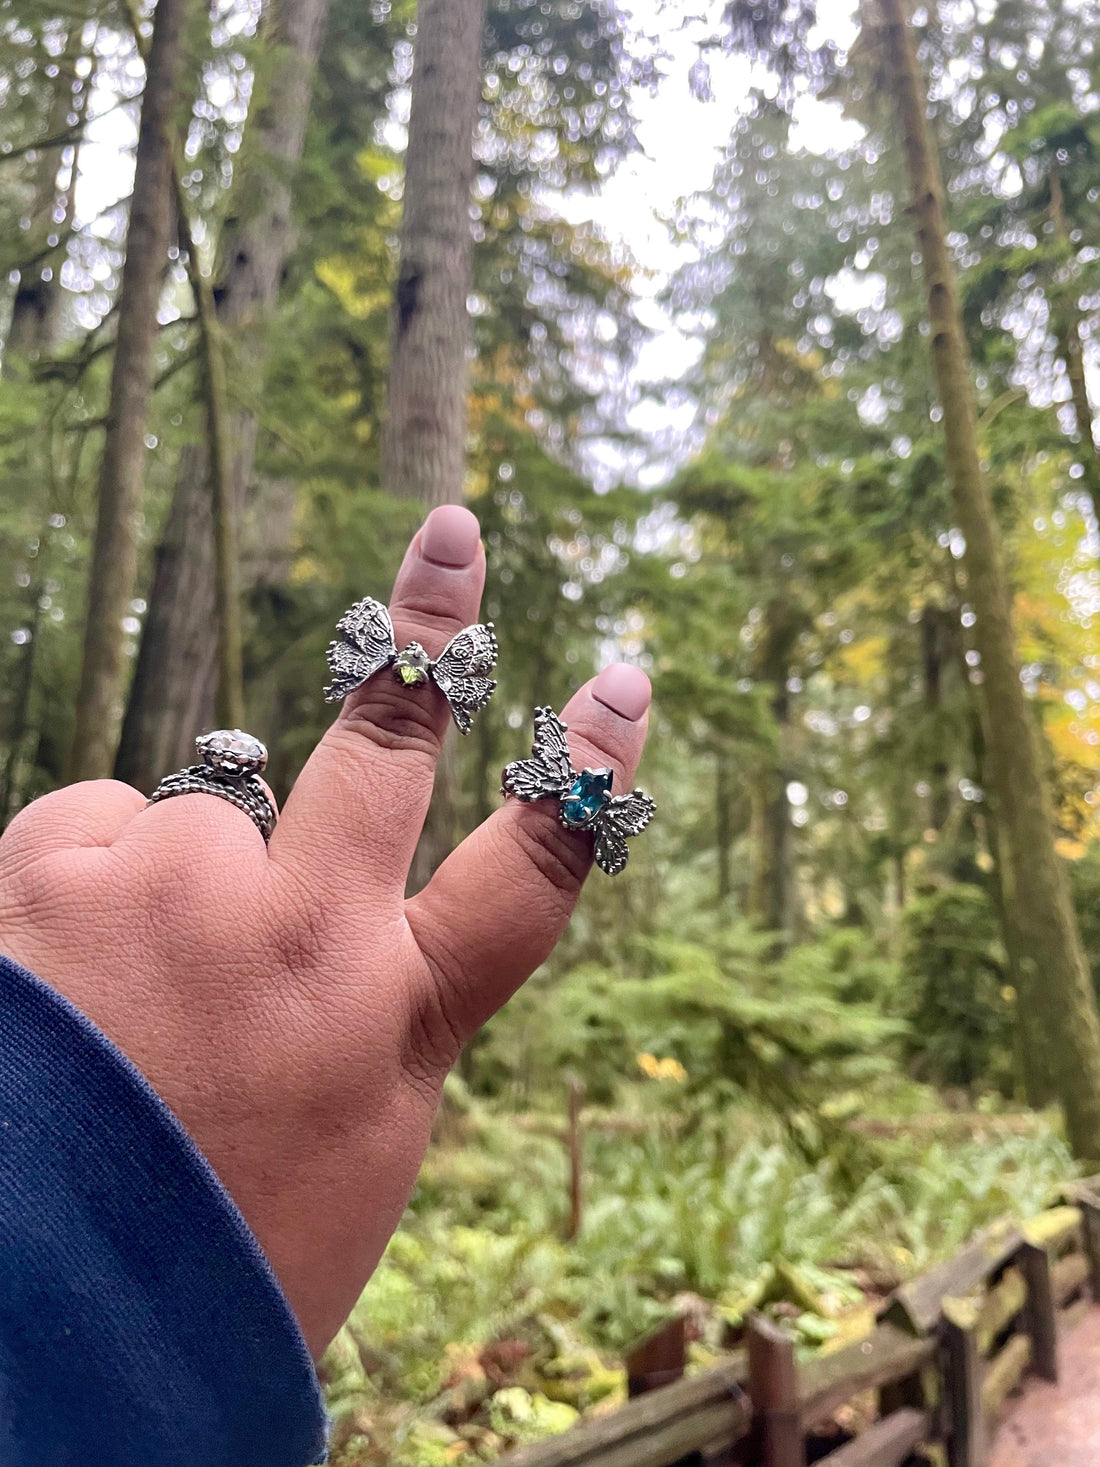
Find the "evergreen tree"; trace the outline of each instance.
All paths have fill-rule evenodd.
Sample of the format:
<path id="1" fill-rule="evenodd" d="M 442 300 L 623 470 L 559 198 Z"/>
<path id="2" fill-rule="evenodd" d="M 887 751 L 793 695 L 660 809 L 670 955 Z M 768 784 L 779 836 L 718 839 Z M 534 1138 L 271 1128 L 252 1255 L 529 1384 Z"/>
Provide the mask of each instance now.
<path id="1" fill-rule="evenodd" d="M 933 361 L 943 412 L 947 470 L 966 547 L 967 593 L 976 613 L 974 640 L 981 658 L 984 729 L 989 789 L 1003 841 L 1006 913 L 1018 931 L 1020 1006 L 1028 1041 L 1045 1046 L 1049 1074 L 1064 1108 L 1071 1143 L 1082 1158 L 1100 1154 L 1100 1022 L 1064 871 L 1054 851 L 1053 817 L 1039 733 L 1021 685 L 1003 557 L 977 436 L 971 370 L 948 245 L 943 186 L 912 34 L 902 0 L 880 0 L 885 45 L 910 179 L 932 330 Z"/>
<path id="2" fill-rule="evenodd" d="M 219 244 L 219 265 L 213 289 L 216 324 L 231 362 L 232 400 L 225 427 L 229 460 L 222 533 L 237 543 L 252 481 L 272 315 L 294 238 L 293 177 L 303 148 L 315 66 L 326 19 L 327 0 L 276 0 L 265 26 L 244 155 L 237 164 L 229 211 Z M 115 766 L 116 776 L 149 790 L 166 770 L 187 762 L 196 730 L 210 725 L 215 716 L 218 663 L 211 627 L 217 628 L 216 526 L 211 494 L 212 436 L 206 431 L 181 452 L 166 525 L 156 552 L 149 604 Z M 270 522 L 270 507 L 252 507 L 252 539 Z M 224 699 L 217 720 L 233 725 L 244 718 Z"/>
<path id="3" fill-rule="evenodd" d="M 134 194 L 128 223 L 126 260 L 121 280 L 108 409 L 98 483 L 96 531 L 89 580 L 83 654 L 69 767 L 71 778 L 105 777 L 111 772 L 125 692 L 124 620 L 137 586 L 138 559 L 133 522 L 141 503 L 147 409 L 153 384 L 153 351 L 164 267 L 174 209 L 171 141 L 178 81 L 184 54 L 185 0 L 168 0 L 157 8 L 150 47 L 136 157 Z"/>

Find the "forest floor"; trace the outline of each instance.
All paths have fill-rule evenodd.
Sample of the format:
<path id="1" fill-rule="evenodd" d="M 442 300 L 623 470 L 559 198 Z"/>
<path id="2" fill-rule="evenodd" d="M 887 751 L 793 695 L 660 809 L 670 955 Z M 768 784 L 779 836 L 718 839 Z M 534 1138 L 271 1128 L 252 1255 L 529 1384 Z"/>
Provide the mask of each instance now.
<path id="1" fill-rule="evenodd" d="M 1062 1344 L 1060 1367 L 1061 1379 L 1057 1385 L 1031 1380 L 1025 1393 L 1008 1407 L 993 1444 L 990 1467 L 1095 1467 L 1100 1461 L 1100 1308 L 1094 1308 Z"/>

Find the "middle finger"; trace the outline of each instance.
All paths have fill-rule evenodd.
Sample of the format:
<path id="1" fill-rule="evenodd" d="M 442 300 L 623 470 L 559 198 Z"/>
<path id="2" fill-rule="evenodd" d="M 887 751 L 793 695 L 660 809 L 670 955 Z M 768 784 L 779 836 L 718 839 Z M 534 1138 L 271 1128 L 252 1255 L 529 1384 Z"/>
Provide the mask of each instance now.
<path id="1" fill-rule="evenodd" d="M 401 894 L 429 805 L 437 760 L 451 720 L 447 702 L 432 681 L 407 689 L 385 667 L 347 697 L 340 712 L 299 775 L 269 846 L 273 863 L 294 865 L 312 884 L 328 893 L 350 887 L 357 901 L 365 885 Z M 477 620 L 486 571 L 477 518 L 458 505 L 435 508 L 412 541 L 395 582 L 390 608 L 399 651 L 415 639 L 435 659 L 459 630 Z"/>

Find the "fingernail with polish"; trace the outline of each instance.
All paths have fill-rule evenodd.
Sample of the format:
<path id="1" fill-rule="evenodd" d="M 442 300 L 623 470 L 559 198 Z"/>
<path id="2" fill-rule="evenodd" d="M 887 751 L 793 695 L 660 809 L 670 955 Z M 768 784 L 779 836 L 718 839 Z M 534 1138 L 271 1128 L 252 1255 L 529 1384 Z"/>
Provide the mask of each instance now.
<path id="1" fill-rule="evenodd" d="M 648 676 L 639 668 L 630 664 L 618 663 L 607 667 L 600 672 L 593 685 L 592 692 L 595 699 L 628 721 L 638 721 L 649 707 L 651 699 L 651 686 Z"/>
<path id="2" fill-rule="evenodd" d="M 445 504 L 434 509 L 425 521 L 420 533 L 420 552 L 424 558 L 438 565 L 453 568 L 463 568 L 473 563 L 480 540 L 480 527 L 477 518 L 467 509 L 459 505 Z"/>

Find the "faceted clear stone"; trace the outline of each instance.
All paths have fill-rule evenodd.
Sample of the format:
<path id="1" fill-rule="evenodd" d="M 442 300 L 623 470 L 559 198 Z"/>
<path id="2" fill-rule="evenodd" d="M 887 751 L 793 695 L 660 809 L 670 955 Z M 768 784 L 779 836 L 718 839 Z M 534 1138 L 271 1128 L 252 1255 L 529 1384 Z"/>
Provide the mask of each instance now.
<path id="1" fill-rule="evenodd" d="M 584 769 L 562 799 L 561 817 L 564 824 L 574 828 L 581 828 L 590 824 L 609 800 L 613 776 L 613 771 L 607 767 L 595 770 Z"/>
<path id="2" fill-rule="evenodd" d="M 196 742 L 198 750 L 208 768 L 223 775 L 236 776 L 247 773 L 259 773 L 266 767 L 267 751 L 262 742 L 240 729 L 229 730 L 218 730 L 199 738 Z"/>

